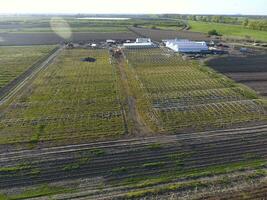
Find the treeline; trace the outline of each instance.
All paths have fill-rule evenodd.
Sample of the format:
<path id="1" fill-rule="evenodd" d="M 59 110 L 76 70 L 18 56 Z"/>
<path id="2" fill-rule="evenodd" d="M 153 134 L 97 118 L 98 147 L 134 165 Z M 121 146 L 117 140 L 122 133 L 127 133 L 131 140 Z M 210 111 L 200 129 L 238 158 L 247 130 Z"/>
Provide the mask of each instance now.
<path id="1" fill-rule="evenodd" d="M 240 16 L 235 17 L 233 16 L 213 15 L 177 15 L 167 14 L 163 16 L 167 18 L 174 18 L 182 20 L 188 20 L 206 22 L 223 23 L 228 24 L 241 25 L 246 28 L 257 30 L 267 31 L 267 19 L 263 17 L 261 19 L 260 17 L 256 18 L 251 17 L 251 18 Z"/>
<path id="2" fill-rule="evenodd" d="M 267 20 L 251 20 L 245 19 L 242 24 L 245 27 L 250 29 L 257 30 L 267 31 Z"/>

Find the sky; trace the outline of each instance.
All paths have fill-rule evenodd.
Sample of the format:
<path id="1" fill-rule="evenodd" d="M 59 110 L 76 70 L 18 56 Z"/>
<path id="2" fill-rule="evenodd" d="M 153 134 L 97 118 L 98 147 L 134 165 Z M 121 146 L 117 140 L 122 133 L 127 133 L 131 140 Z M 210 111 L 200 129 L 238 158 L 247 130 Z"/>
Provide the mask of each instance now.
<path id="1" fill-rule="evenodd" d="M 2 14 L 17 13 L 15 14 L 24 13 L 50 13 L 67 14 L 65 13 L 74 14 L 78 13 L 99 14 L 155 14 L 167 13 L 186 14 L 232 14 L 263 15 L 267 15 L 267 0 L 218 0 L 220 1 L 212 0 L 0 0 L 0 13 Z"/>

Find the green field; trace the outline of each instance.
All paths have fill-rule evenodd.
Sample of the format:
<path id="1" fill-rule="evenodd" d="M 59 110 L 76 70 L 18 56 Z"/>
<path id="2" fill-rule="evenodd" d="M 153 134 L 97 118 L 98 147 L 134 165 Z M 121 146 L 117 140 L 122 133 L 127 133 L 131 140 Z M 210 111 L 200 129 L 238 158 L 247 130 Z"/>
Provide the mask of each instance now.
<path id="1" fill-rule="evenodd" d="M 45 45 L 41 46 L 12 46 L 14 47 L 6 46 L 0 46 L 0 89 L 18 76 L 25 71 L 35 63 L 42 58 L 47 55 L 48 55 L 50 51 L 56 47 L 54 46 L 48 46 Z"/>
<path id="2" fill-rule="evenodd" d="M 231 36 L 239 38 L 244 38 L 249 37 L 255 40 L 267 41 L 267 32 L 265 31 L 261 31 L 248 29 L 243 27 L 240 25 L 221 24 L 219 23 L 211 23 L 201 22 L 189 21 L 189 25 L 191 26 L 191 31 L 207 33 L 211 30 L 214 29 L 218 32 L 224 36 Z"/>
<path id="3" fill-rule="evenodd" d="M 109 62 L 109 55 L 107 50 L 90 50 L 77 49 L 73 50 L 66 50 L 59 56 L 54 64 L 50 65 L 48 69 L 39 74 L 36 78 L 19 97 L 17 97 L 3 112 L 6 114 L 0 120 L 0 143 L 9 143 L 25 141 L 35 143 L 39 141 L 50 140 L 85 138 L 92 140 L 96 138 L 99 139 L 109 137 L 116 137 L 120 135 L 124 132 L 124 124 L 123 120 L 119 94 L 117 90 L 118 89 L 116 72 L 113 67 Z M 95 58 L 96 62 L 91 63 L 81 61 L 81 59 L 89 56 Z"/>

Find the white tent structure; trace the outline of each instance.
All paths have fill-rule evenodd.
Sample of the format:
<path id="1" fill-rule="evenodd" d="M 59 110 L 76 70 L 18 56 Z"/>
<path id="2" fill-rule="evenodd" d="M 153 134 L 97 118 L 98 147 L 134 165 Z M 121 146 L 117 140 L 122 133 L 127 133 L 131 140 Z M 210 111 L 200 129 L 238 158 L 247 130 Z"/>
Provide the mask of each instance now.
<path id="1" fill-rule="evenodd" d="M 164 41 L 166 46 L 167 47 L 171 49 L 176 52 L 187 53 L 199 53 L 204 52 L 209 50 L 208 46 L 207 46 L 206 42 L 202 41 L 203 42 L 198 42 L 186 40 L 181 40 L 175 39 L 173 40 L 168 40 Z"/>
<path id="2" fill-rule="evenodd" d="M 132 49 L 147 48 L 153 48 L 157 46 L 152 42 L 150 38 L 138 38 L 137 37 L 136 42 L 132 43 L 124 43 L 123 46 L 125 48 Z"/>

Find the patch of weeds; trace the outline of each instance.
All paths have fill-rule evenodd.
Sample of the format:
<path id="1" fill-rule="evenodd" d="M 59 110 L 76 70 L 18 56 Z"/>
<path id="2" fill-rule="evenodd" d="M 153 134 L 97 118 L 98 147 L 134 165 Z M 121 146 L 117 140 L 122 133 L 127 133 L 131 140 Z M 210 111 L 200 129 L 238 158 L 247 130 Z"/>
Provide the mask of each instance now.
<path id="1" fill-rule="evenodd" d="M 0 194 L 0 200 L 8 200 L 8 197 L 4 194 Z"/>
<path id="2" fill-rule="evenodd" d="M 181 160 L 182 158 L 182 160 L 191 156 L 192 156 L 192 153 L 184 152 L 180 153 L 172 154 L 168 157 L 172 160 L 179 160 L 177 159 Z"/>
<path id="3" fill-rule="evenodd" d="M 176 170 L 182 170 L 184 166 L 184 164 L 182 160 L 177 160 L 176 162 L 175 160 Z"/>
<path id="4" fill-rule="evenodd" d="M 247 177 L 248 180 L 257 179 L 258 178 L 265 177 L 267 174 L 267 172 L 266 171 L 262 169 L 258 169 L 257 171 L 256 169 L 256 172 L 252 174 L 249 174 Z"/>
<path id="5" fill-rule="evenodd" d="M 247 160 L 259 159 L 260 157 L 260 156 L 253 153 L 247 153 L 243 155 L 243 158 Z"/>
<path id="6" fill-rule="evenodd" d="M 40 140 L 40 134 L 41 136 L 44 132 L 45 126 L 44 124 L 39 124 L 41 125 L 38 125 L 37 129 L 32 135 L 30 139 L 30 141 L 29 148 L 32 149 L 35 147 Z"/>
<path id="7" fill-rule="evenodd" d="M 147 163 L 143 164 L 143 167 L 146 168 L 155 168 L 163 166 L 165 163 L 166 162 L 154 162 L 152 163 Z"/>
<path id="8" fill-rule="evenodd" d="M 119 168 L 114 168 L 110 171 L 114 174 L 119 174 L 127 172 L 127 168 L 125 167 L 117 167 Z"/>
<path id="9" fill-rule="evenodd" d="M 158 143 L 152 143 L 154 144 L 150 144 L 148 147 L 149 150 L 158 150 L 162 148 L 162 144 Z"/>
<path id="10" fill-rule="evenodd" d="M 156 188 L 140 190 L 141 191 L 135 191 L 127 193 L 125 197 L 127 199 L 140 198 L 144 196 L 152 195 L 157 194 L 162 194 L 166 192 L 174 191 L 178 190 L 194 188 L 198 187 L 207 187 L 207 184 L 199 181 L 191 181 L 193 182 L 183 183 L 179 183 L 166 186 Z"/>
<path id="11" fill-rule="evenodd" d="M 70 189 L 59 186 L 50 186 L 46 184 L 33 189 L 30 189 L 26 190 L 20 194 L 8 196 L 2 196 L 4 197 L 0 200 L 10 200 L 27 199 L 37 197 L 52 195 L 62 193 L 68 193 L 73 191 L 73 189 Z"/>
<path id="12" fill-rule="evenodd" d="M 34 169 L 32 169 L 30 173 L 30 175 L 35 176 L 39 175 L 41 172 L 41 170 L 36 168 Z"/>
<path id="13" fill-rule="evenodd" d="M 105 154 L 106 152 L 102 149 L 92 149 L 94 150 L 90 150 L 90 153 L 96 156 L 100 156 Z"/>
<path id="14" fill-rule="evenodd" d="M 64 172 L 65 171 L 69 171 L 77 169 L 81 168 L 80 167 L 79 163 L 70 163 L 72 164 L 68 164 L 63 167 Z"/>
<path id="15" fill-rule="evenodd" d="M 30 169 L 31 167 L 31 165 L 27 163 L 22 163 L 20 164 L 15 166 L 5 167 L 0 167 L 0 172 L 12 172 L 26 169 Z"/>
<path id="16" fill-rule="evenodd" d="M 226 186 L 231 183 L 231 178 L 225 177 L 223 177 L 219 180 L 220 184 L 221 184 Z"/>
<path id="17" fill-rule="evenodd" d="M 89 163 L 91 160 L 91 158 L 89 157 L 83 157 L 79 159 L 78 162 L 80 165 L 84 165 Z"/>

